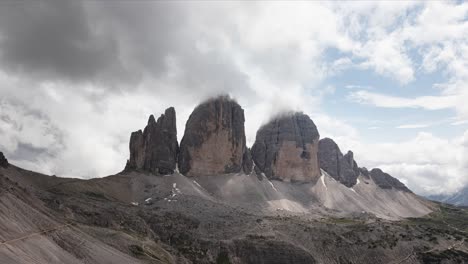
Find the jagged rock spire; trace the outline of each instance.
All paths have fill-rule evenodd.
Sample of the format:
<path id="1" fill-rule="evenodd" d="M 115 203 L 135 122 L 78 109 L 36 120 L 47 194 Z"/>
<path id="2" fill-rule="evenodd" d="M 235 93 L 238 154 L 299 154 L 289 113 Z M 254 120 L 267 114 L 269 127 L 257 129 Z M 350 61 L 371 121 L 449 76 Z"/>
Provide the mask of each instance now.
<path id="1" fill-rule="evenodd" d="M 320 139 L 318 151 L 318 158 L 320 167 L 328 173 L 332 177 L 343 184 L 348 187 L 352 187 L 357 183 L 357 179 L 360 173 L 351 151 L 344 156 L 336 143 L 332 139 L 328 138 Z"/>
<path id="2" fill-rule="evenodd" d="M 131 134 L 130 143 L 130 158 L 127 163 L 126 169 L 133 169 L 142 170 L 154 173 L 165 174 L 173 173 L 176 167 L 178 148 L 176 122 L 176 115 L 174 107 L 167 108 L 164 114 L 159 117 L 157 122 L 152 114 L 149 118 L 148 123 L 143 132 L 139 130 Z"/>
<path id="3" fill-rule="evenodd" d="M 0 167 L 4 167 L 4 168 L 8 167 L 9 164 L 7 159 L 5 157 L 3 153 L 1 151 L 0 153 Z"/>

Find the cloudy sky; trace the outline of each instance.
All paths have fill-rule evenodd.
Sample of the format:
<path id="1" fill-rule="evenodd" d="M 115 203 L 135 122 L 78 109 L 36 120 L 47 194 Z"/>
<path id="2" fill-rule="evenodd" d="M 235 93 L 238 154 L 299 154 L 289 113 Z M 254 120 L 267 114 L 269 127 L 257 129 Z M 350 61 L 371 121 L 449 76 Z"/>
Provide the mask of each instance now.
<path id="1" fill-rule="evenodd" d="M 321 136 L 335 138 L 343 152 L 352 149 L 360 166 L 379 167 L 397 177 L 419 194 L 451 193 L 468 183 L 468 3 L 461 1 L 405 2 L 401 1 L 329 3 L 273 2 L 180 2 L 170 3 L 146 1 L 38 1 L 4 1 L 0 2 L 0 148 L 12 163 L 28 169 L 69 177 L 100 177 L 119 172 L 125 166 L 130 132 L 144 127 L 150 113 L 159 115 L 169 106 L 176 107 L 180 139 L 188 116 L 195 105 L 209 97 L 226 93 L 236 98 L 245 109 L 248 144 L 253 144 L 257 128 L 274 115 L 284 110 L 299 110 L 309 114 L 317 125 Z"/>

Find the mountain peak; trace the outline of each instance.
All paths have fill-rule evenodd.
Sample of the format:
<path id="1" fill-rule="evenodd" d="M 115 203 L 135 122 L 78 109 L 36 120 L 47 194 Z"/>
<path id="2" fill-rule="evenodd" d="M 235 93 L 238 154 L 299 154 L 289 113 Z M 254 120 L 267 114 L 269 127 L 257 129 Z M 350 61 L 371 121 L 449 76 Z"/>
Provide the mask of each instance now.
<path id="1" fill-rule="evenodd" d="M 277 179 L 287 181 L 316 181 L 320 175 L 320 169 L 318 163 L 317 156 L 319 133 L 314 123 L 309 116 L 299 112 L 294 112 L 281 115 L 275 118 L 260 128 L 257 133 L 255 142 L 252 148 L 252 156 L 255 163 L 259 170 L 264 173 L 269 178 Z"/>
<path id="2" fill-rule="evenodd" d="M 243 169 L 247 173 L 249 161 L 243 160 L 250 157 L 247 152 L 244 124 L 245 120 L 244 115 L 244 111 L 238 103 L 227 95 L 222 95 L 215 98 L 210 99 L 197 106 L 192 113 L 187 121 L 184 135 L 180 145 L 179 164 L 179 169 L 181 173 L 187 176 L 212 175 L 228 173 L 238 173 Z"/>
<path id="3" fill-rule="evenodd" d="M 357 183 L 357 179 L 359 175 L 359 168 L 354 160 L 354 156 L 352 151 L 348 151 L 347 155 L 343 155 L 339 147 L 335 142 L 335 141 L 329 138 L 324 138 L 319 141 L 318 154 L 320 166 L 323 169 L 332 177 L 343 184 L 348 187 L 352 187 Z"/>
<path id="4" fill-rule="evenodd" d="M 148 123 L 143 132 L 140 130 L 133 132 L 130 139 L 130 158 L 127 163 L 126 169 L 137 169 L 160 174 L 166 174 L 173 173 L 176 167 L 176 163 L 178 148 L 175 110 L 172 107 L 167 109 L 156 121 L 153 115 L 149 116 Z"/>
<path id="5" fill-rule="evenodd" d="M 5 157 L 3 153 L 1 151 L 0 153 L 0 167 L 4 167 L 4 168 L 8 167 L 9 164 L 7 159 Z"/>
<path id="6" fill-rule="evenodd" d="M 412 192 L 406 186 L 397 179 L 393 177 L 387 173 L 383 172 L 380 168 L 375 168 L 370 171 L 370 176 L 375 183 L 381 188 L 384 189 L 388 189 L 395 188 L 395 189 L 407 192 Z"/>

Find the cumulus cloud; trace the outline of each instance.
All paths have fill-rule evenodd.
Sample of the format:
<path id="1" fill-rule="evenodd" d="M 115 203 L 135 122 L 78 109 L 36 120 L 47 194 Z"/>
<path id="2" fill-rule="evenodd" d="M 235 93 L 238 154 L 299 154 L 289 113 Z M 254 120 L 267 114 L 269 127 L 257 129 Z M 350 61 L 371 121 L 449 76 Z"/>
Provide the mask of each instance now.
<path id="1" fill-rule="evenodd" d="M 458 190 L 468 183 L 468 178 L 466 177 L 468 157 L 468 131 L 461 136 L 451 139 L 444 139 L 427 132 L 419 132 L 416 137 L 400 142 L 382 142 L 370 144 L 357 139 L 351 140 L 347 139 L 343 141 L 339 142 L 343 150 L 350 149 L 354 151 L 358 165 L 370 168 L 380 168 L 403 181 L 417 193 L 427 195 L 431 194 L 450 193 Z"/>
<path id="2" fill-rule="evenodd" d="M 390 35 L 384 38 L 387 46 L 382 50 L 390 56 L 379 56 L 377 51 L 377 60 L 384 59 L 376 64 L 376 71 L 380 72 L 379 67 L 384 67 L 388 62 L 397 68 L 389 71 L 397 74 L 403 83 L 412 80 L 415 66 L 427 73 L 442 72 L 449 80 L 443 83 L 434 83 L 433 87 L 439 89 L 440 94 L 432 96 L 422 96 L 411 98 L 385 95 L 377 92 L 373 93 L 364 90 L 352 92 L 349 97 L 358 102 L 382 107 L 395 108 L 403 108 L 407 107 L 428 109 L 428 110 L 451 109 L 456 110 L 458 120 L 466 120 L 468 116 L 468 107 L 465 103 L 468 99 L 468 37 L 468 20 L 468 3 L 440 2 L 429 2 L 424 4 L 419 12 L 414 12 L 408 19 L 386 32 Z M 419 65 L 410 66 L 418 61 L 414 59 L 409 59 L 416 54 L 422 58 Z M 372 60 L 363 63 L 365 65 L 372 64 Z M 391 63 L 396 60 L 401 62 Z"/>
<path id="3" fill-rule="evenodd" d="M 2 65 L 4 70 L 15 73 L 19 73 L 44 79 L 55 78 L 76 80 L 81 79 L 90 80 L 96 78 L 108 69 L 118 66 L 117 47 L 111 36 L 103 32 L 98 32 L 87 19 L 85 7 L 80 3 L 73 1 L 37 1 L 28 4 L 9 1 L 2 4 L 0 11 L 0 28 L 1 36 L 0 40 Z"/>
<path id="4" fill-rule="evenodd" d="M 438 110 L 443 109 L 454 108 L 457 104 L 460 99 L 455 96 L 424 96 L 412 98 L 393 96 L 391 96 L 379 93 L 371 92 L 363 90 L 361 90 L 350 93 L 349 98 L 354 101 L 359 103 L 368 104 L 380 107 L 391 108 L 420 108 L 430 110 Z"/>

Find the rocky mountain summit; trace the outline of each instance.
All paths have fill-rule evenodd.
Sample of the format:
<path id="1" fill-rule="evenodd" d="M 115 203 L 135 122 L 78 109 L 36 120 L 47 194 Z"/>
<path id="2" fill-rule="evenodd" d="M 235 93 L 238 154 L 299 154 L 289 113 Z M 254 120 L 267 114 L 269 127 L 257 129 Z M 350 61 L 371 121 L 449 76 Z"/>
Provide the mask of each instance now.
<path id="1" fill-rule="evenodd" d="M 258 170 L 266 175 L 269 179 L 277 179 L 285 181 L 298 181 L 307 182 L 316 181 L 321 175 L 317 157 L 319 137 L 319 133 L 313 121 L 306 115 L 302 113 L 291 113 L 276 118 L 260 128 L 257 133 L 255 142 L 252 148 L 252 157 Z"/>
<path id="2" fill-rule="evenodd" d="M 4 168 L 8 167 L 8 160 L 7 160 L 2 152 L 0 152 L 0 167 L 4 167 Z"/>
<path id="3" fill-rule="evenodd" d="M 337 144 L 330 138 L 321 139 L 317 127 L 308 115 L 298 112 L 286 113 L 271 120 L 257 131 L 256 139 L 251 150 L 246 146 L 244 110 L 237 102 L 228 96 L 220 96 L 206 101 L 196 107 L 187 121 L 184 134 L 179 148 L 177 140 L 176 117 L 175 109 L 171 106 L 157 120 L 151 115 L 145 128 L 132 133 L 130 139 L 130 156 L 125 170 L 139 170 L 159 174 L 172 174 L 178 166 L 180 173 L 186 176 L 200 176 L 239 173 L 250 174 L 254 166 L 257 175 L 264 174 L 267 178 L 289 182 L 316 182 L 321 175 L 321 168 L 334 179 L 347 187 L 352 187 L 357 184 L 359 175 L 367 179 L 372 178 L 381 189 L 393 188 L 403 191 L 410 191 L 400 181 L 378 169 L 374 169 L 369 172 L 366 168 L 359 168 L 352 151 L 343 154 Z"/>
<path id="4" fill-rule="evenodd" d="M 178 151 L 176 120 L 176 116 L 175 109 L 172 107 L 165 110 L 165 113 L 160 116 L 157 121 L 152 114 L 149 118 L 148 123 L 143 132 L 140 130 L 132 133 L 130 139 L 130 157 L 127 162 L 126 169 L 137 169 L 159 174 L 172 174 L 176 168 L 176 164 Z"/>
<path id="5" fill-rule="evenodd" d="M 343 184 L 348 187 L 352 187 L 357 183 L 357 179 L 360 174 L 360 171 L 357 164 L 354 160 L 354 154 L 350 151 L 345 155 L 343 155 L 337 144 L 333 140 L 329 138 L 324 138 L 319 141 L 318 156 L 320 167 L 328 173 L 332 177 Z"/>
<path id="6" fill-rule="evenodd" d="M 237 102 L 227 96 L 221 96 L 209 100 L 197 106 L 190 116 L 186 124 L 185 132 L 180 145 L 180 152 L 178 160 L 180 172 L 187 176 L 215 175 L 229 173 L 238 173 L 242 171 L 248 173 L 251 169 L 250 155 L 246 146 L 246 142 L 244 124 L 245 120 L 244 115 L 244 111 Z"/>
<path id="7" fill-rule="evenodd" d="M 406 186 L 397 179 L 379 169 L 380 168 L 375 168 L 370 171 L 370 176 L 372 179 L 380 188 L 385 189 L 389 189 L 393 188 L 406 192 L 411 192 Z"/>

